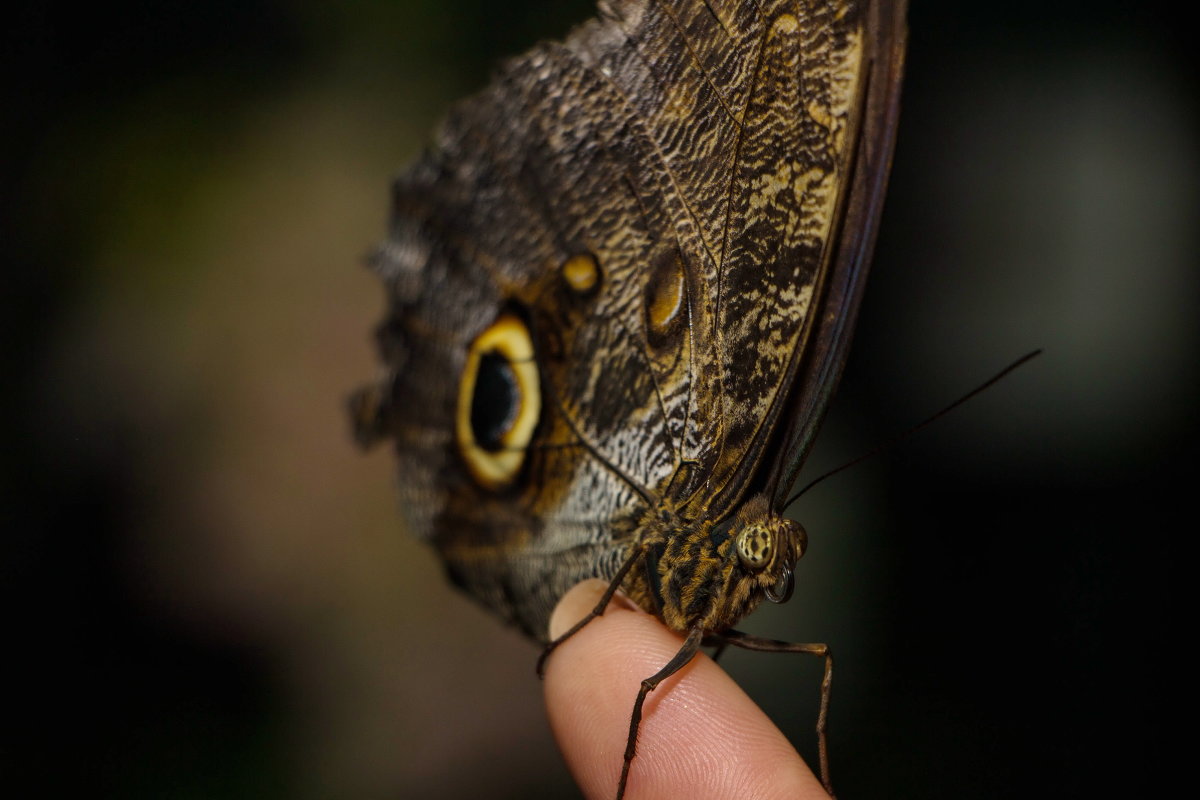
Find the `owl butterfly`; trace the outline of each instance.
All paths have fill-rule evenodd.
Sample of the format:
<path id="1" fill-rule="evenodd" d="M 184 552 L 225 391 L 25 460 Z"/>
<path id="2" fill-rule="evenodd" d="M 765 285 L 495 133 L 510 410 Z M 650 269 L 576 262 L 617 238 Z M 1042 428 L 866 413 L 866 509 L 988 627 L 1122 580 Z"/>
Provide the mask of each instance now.
<path id="1" fill-rule="evenodd" d="M 386 286 L 387 314 L 376 335 L 385 369 L 381 380 L 351 398 L 359 442 L 391 438 L 399 461 L 403 516 L 409 529 L 437 549 L 453 582 L 534 639 L 547 644 L 549 615 L 560 597 L 581 579 L 603 578 L 648 611 L 686 639 L 678 655 L 647 684 L 655 684 L 687 663 L 703 643 L 816 654 L 827 659 L 820 733 L 822 778 L 829 785 L 823 733 L 831 662 L 826 645 L 794 645 L 742 635 L 731 628 L 763 600 L 786 601 L 807 536 L 799 523 L 780 515 L 842 369 L 874 241 L 894 140 L 905 33 L 905 2 L 763 0 L 602 0 L 598 15 L 558 43 L 545 43 L 504 65 L 487 89 L 453 108 L 429 150 L 394 183 L 389 234 L 370 264 Z M 618 793 L 623 790 L 635 744 L 635 721 Z"/>

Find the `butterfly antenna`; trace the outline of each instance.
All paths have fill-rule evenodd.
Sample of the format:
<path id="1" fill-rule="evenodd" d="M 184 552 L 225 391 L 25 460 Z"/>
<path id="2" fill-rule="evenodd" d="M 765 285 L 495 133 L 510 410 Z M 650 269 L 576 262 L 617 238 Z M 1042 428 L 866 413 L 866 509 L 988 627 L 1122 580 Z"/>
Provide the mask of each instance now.
<path id="1" fill-rule="evenodd" d="M 992 386 L 1025 363 L 1040 355 L 1044 351 L 1039 348 L 1021 357 L 969 392 L 951 403 L 930 417 L 858 457 L 819 476 L 808 483 L 788 500 L 783 507 L 789 506 L 816 485 L 833 476 L 891 448 L 912 436 L 974 397 Z"/>

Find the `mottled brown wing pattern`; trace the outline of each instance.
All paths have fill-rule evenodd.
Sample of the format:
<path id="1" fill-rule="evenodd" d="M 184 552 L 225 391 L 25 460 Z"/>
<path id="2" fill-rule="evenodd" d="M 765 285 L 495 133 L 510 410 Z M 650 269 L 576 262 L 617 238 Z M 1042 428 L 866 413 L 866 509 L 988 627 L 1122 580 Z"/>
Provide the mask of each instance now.
<path id="1" fill-rule="evenodd" d="M 774 507 L 782 510 L 842 373 L 867 275 L 867 266 L 874 248 L 896 138 L 906 43 L 906 1 L 873 3 L 863 15 L 863 82 L 861 94 L 846 131 L 841 207 L 831 223 L 829 262 L 810 334 L 801 357 L 793 363 L 789 394 L 780 412 L 781 425 L 774 435 L 772 462 L 764 477 Z"/>
<path id="2" fill-rule="evenodd" d="M 395 183 L 391 229 L 372 264 L 387 286 L 389 312 L 377 335 L 386 373 L 356 405 L 361 430 L 395 439 L 404 514 L 413 533 L 438 547 L 453 578 L 483 603 L 544 641 L 549 613 L 563 591 L 586 576 L 612 577 L 627 558 L 670 533 L 648 530 L 646 519 L 656 512 L 677 526 L 710 527 L 730 518 L 749 493 L 767 491 L 811 437 L 778 425 L 784 414 L 803 404 L 814 427 L 828 393 L 800 404 L 791 386 L 810 365 L 813 340 L 830 350 L 825 299 L 848 271 L 861 287 L 861 259 L 845 259 L 836 237 L 857 205 L 846 191 L 862 133 L 868 72 L 895 40 L 854 2 L 621 0 L 601 3 L 600 17 L 580 27 L 561 44 L 544 44 L 505 65 L 488 89 L 453 109 L 429 151 Z M 518 475 L 498 485 L 483 486 L 466 466 L 454 430 L 463 407 L 458 390 L 472 344 L 501 316 L 512 313 L 528 327 L 540 382 L 541 412 Z M 852 312 L 858 290 L 837 295 L 837 313 Z M 646 598 L 658 588 L 629 585 L 635 597 Z M 791 453 L 777 452 L 785 428 Z"/>

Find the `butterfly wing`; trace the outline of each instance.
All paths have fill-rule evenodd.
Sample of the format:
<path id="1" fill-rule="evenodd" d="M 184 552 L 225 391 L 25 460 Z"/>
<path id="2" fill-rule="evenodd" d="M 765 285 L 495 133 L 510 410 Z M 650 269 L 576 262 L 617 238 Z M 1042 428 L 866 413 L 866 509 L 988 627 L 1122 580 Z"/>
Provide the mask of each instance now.
<path id="1" fill-rule="evenodd" d="M 865 37 L 866 81 L 849 133 L 852 157 L 848 167 L 843 211 L 833 227 L 831 265 L 820 312 L 802 358 L 795 365 L 791 391 L 782 415 L 786 422 L 773 445 L 770 469 L 766 482 L 774 508 L 780 512 L 809 450 L 830 399 L 840 379 L 852 335 L 879 224 L 896 137 L 906 43 L 907 2 L 873 3 L 862 20 Z"/>
<path id="2" fill-rule="evenodd" d="M 846 334 L 828 330 L 823 315 L 855 304 L 858 282 L 831 304 L 832 273 L 862 260 L 839 261 L 834 239 L 848 218 L 846 188 L 860 131 L 871 31 L 854 3 L 737 3 L 623 0 L 601 4 L 601 17 L 577 29 L 563 44 L 545 44 L 506 65 L 487 90 L 454 109 L 430 151 L 395 184 L 391 229 L 373 264 L 388 290 L 388 313 L 378 335 L 387 375 L 356 407 L 361 432 L 395 439 L 403 507 L 412 532 L 437 546 L 452 577 L 477 598 L 539 639 L 545 637 L 549 612 L 562 592 L 586 576 L 612 577 L 646 514 L 667 497 L 696 515 L 725 516 L 744 496 L 786 409 L 810 407 L 788 394 L 815 342 L 834 355 Z M 472 469 L 462 430 L 479 432 L 473 389 L 464 405 L 463 376 L 479 371 L 478 344 L 503 317 L 528 334 L 531 356 L 505 356 L 510 373 L 522 359 L 535 362 L 536 385 L 500 394 L 523 409 L 527 391 L 537 394 L 537 423 L 527 441 L 494 443 L 494 449 L 517 451 L 519 468 L 488 484 Z"/>

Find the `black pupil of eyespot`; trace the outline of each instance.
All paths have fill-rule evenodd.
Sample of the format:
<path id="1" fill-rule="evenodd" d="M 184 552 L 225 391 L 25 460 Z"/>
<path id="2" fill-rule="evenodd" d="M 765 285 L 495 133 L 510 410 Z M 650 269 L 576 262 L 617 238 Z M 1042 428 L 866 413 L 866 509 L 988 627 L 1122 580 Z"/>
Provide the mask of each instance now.
<path id="1" fill-rule="evenodd" d="M 511 428 L 518 414 L 520 406 L 520 392 L 515 373 L 510 362 L 498 352 L 492 351 L 483 354 L 480 359 L 472 401 L 470 421 L 476 443 L 488 452 L 497 452 L 503 449 L 503 437 Z"/>

